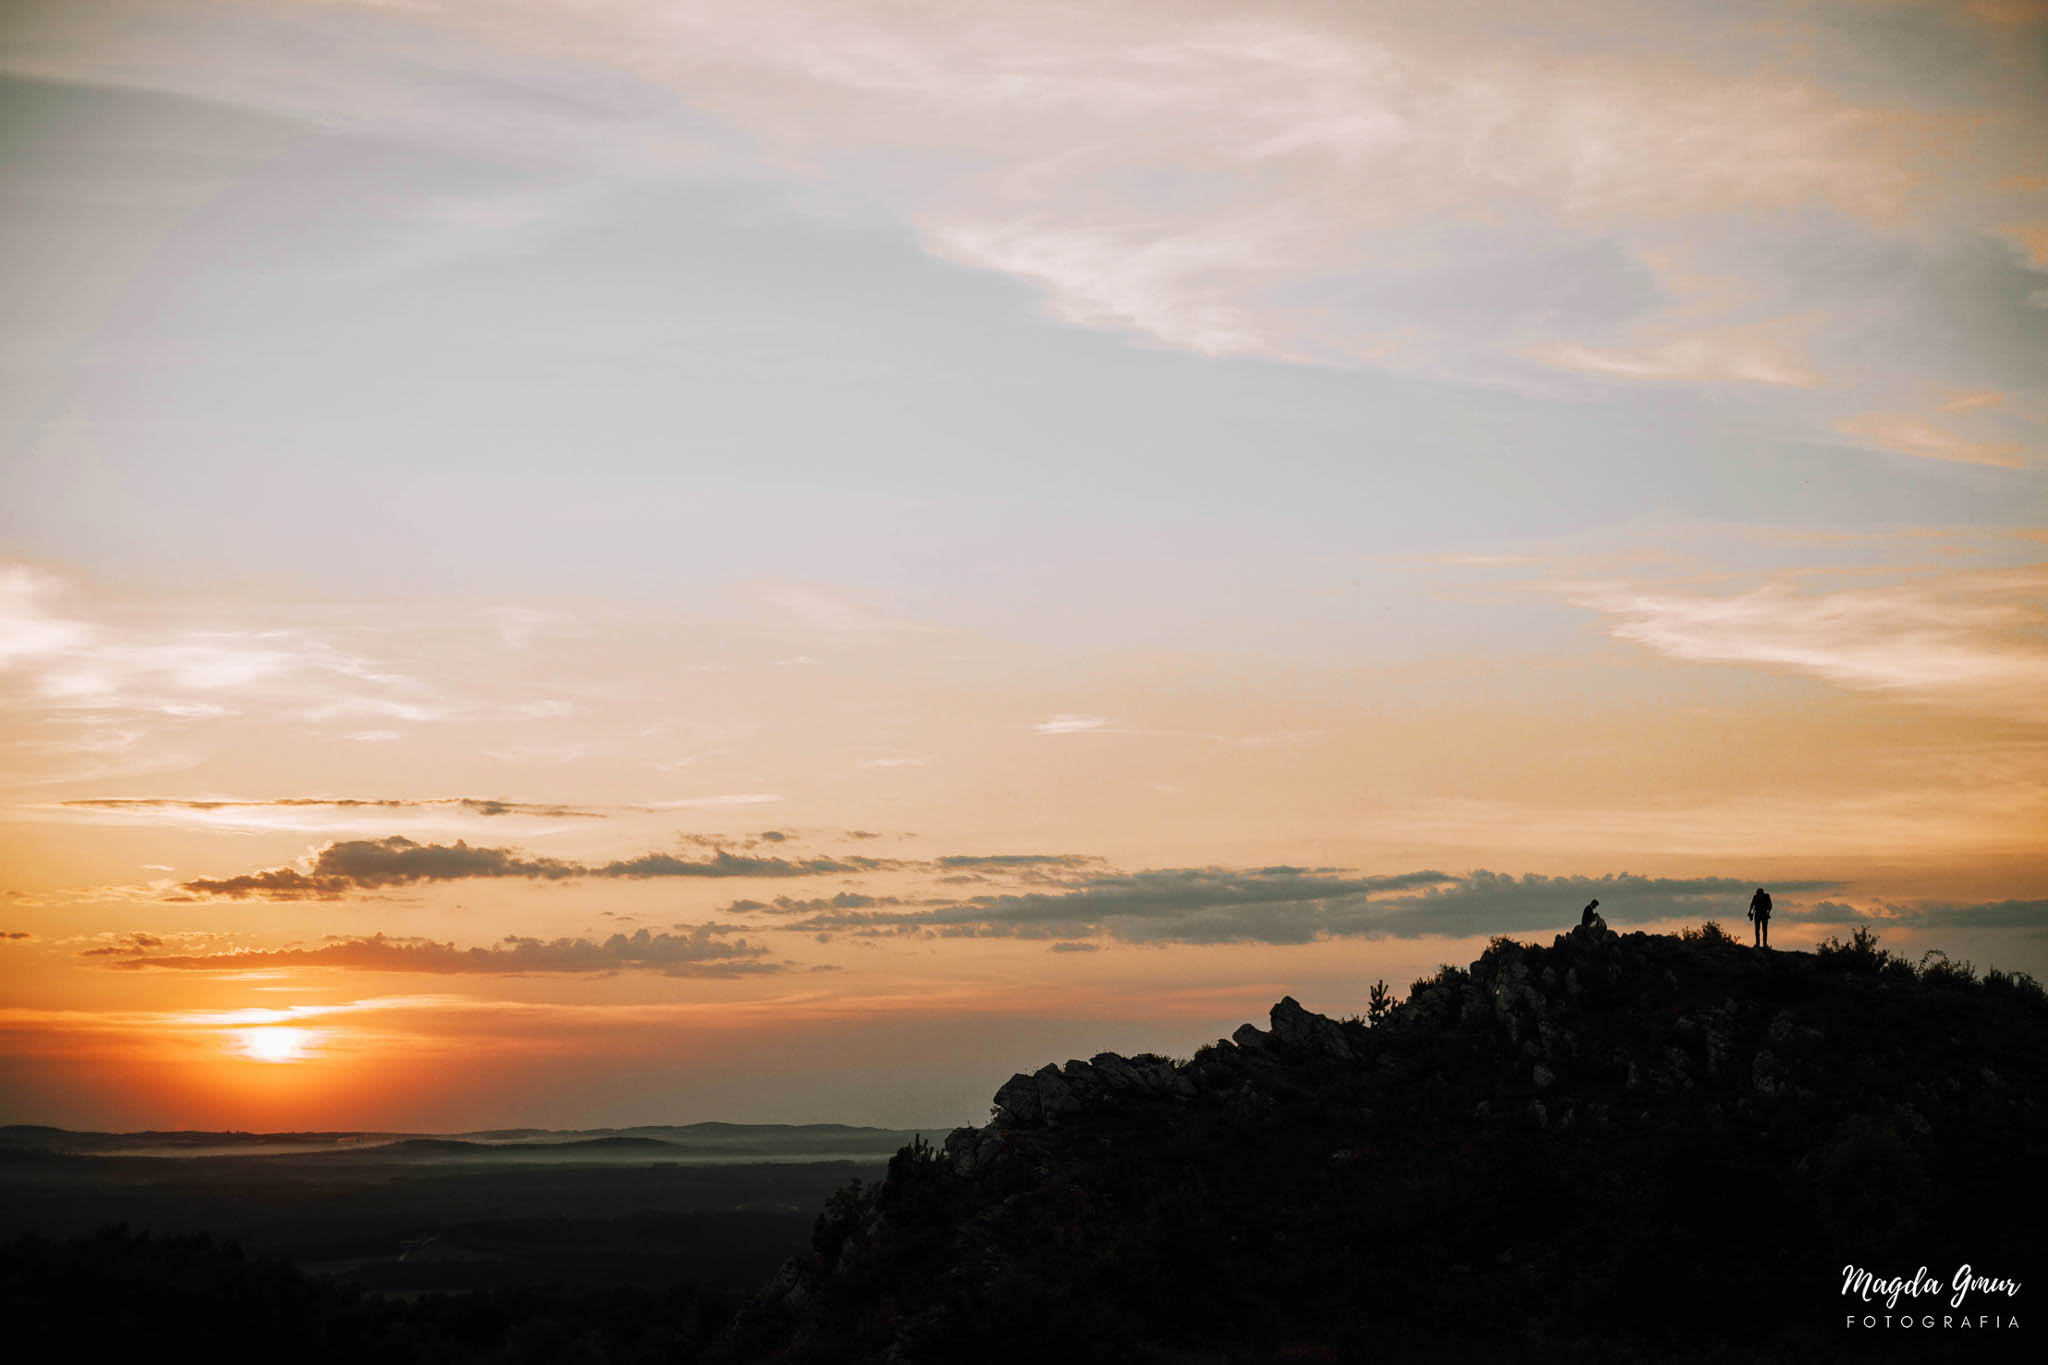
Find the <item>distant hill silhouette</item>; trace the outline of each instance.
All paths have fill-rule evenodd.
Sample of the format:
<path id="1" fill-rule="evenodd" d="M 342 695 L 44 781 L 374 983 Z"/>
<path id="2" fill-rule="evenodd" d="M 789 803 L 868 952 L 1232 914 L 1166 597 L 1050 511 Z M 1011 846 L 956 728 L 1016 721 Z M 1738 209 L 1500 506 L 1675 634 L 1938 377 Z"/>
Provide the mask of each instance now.
<path id="1" fill-rule="evenodd" d="M 387 1145 L 380 1149 L 379 1154 L 384 1157 L 441 1157 L 452 1156 L 475 1157 L 487 1156 L 501 1149 L 485 1144 L 454 1139 L 421 1137 L 404 1139 Z M 352 1155 L 346 1148 L 337 1154 Z"/>
<path id="2" fill-rule="evenodd" d="M 1014 1078 L 997 1092 L 991 1123 L 901 1151 L 880 1187 L 842 1190 L 818 1221 L 812 1256 L 793 1262 L 745 1310 L 716 1360 L 737 1362 L 1573 1360 L 1973 1359 L 2027 1346 L 2024 1329 L 1849 1332 L 1847 1312 L 1886 1309 L 1841 1297 L 1845 1263 L 1908 1277 L 1921 1265 L 1945 1279 L 1961 1264 L 2028 1282 L 2039 1263 L 2039 1233 L 2021 1207 L 2042 1176 L 2048 1001 L 2030 977 L 1975 972 L 1933 954 L 1919 971 L 1861 935 L 1815 954 L 1750 950 L 1711 927 L 1679 937 L 1612 933 L 1596 922 L 1539 947 L 1498 939 L 1470 969 L 1443 968 L 1373 1026 L 1276 1004 L 1267 1030 L 1248 1026 L 1185 1062 L 1107 1054 Z M 2025 1299 L 1978 1297 L 1977 1312 L 2025 1316 Z"/>
<path id="3" fill-rule="evenodd" d="M 614 1135 L 566 1141 L 555 1145 L 560 1150 L 572 1153 L 624 1152 L 658 1154 L 675 1149 L 675 1144 L 655 1138 L 623 1135 Z"/>

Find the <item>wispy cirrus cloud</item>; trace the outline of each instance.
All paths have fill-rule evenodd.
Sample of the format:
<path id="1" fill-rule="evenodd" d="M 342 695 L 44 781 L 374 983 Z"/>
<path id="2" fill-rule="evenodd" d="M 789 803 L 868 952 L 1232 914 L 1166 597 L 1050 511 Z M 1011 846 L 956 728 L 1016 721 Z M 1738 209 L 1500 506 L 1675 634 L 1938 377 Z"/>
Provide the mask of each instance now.
<path id="1" fill-rule="evenodd" d="M 311 968 L 446 975 L 588 975 L 640 970 L 673 977 L 726 977 L 771 974 L 787 970 L 787 963 L 766 960 L 768 949 L 733 936 L 730 926 L 703 924 L 683 927 L 682 932 L 614 934 L 602 940 L 574 936 L 549 940 L 512 935 L 486 947 L 457 948 L 453 943 L 381 935 L 337 938 L 319 946 L 237 950 L 197 954 L 153 954 L 156 943 L 145 935 L 133 935 L 137 946 L 89 950 L 89 955 L 116 956 L 110 965 L 123 970 L 231 972 L 281 968 Z"/>
<path id="2" fill-rule="evenodd" d="M 1677 331 L 1675 335 L 1647 337 L 1616 345 L 1600 346 L 1572 343 L 1548 343 L 1532 347 L 1530 354 L 1548 366 L 1614 379 L 1719 384 L 1750 384 L 1803 389 L 1815 388 L 1822 380 L 1813 368 L 1804 334 L 1812 329 L 1790 319 L 1730 327 Z"/>
<path id="3" fill-rule="evenodd" d="M 645 803 L 639 809 L 654 811 L 754 806 L 779 803 L 785 798 L 778 793 L 726 793 Z"/>
<path id="4" fill-rule="evenodd" d="M 71 596 L 70 585 L 53 576 L 19 564 L 0 571 L 0 663 L 46 705 L 97 710 L 129 710 L 178 715 L 181 708 L 212 705 L 226 715 L 235 697 L 279 693 L 303 703 L 314 719 L 349 714 L 417 720 L 432 714 L 418 682 L 365 656 L 345 651 L 307 632 L 290 629 L 126 627 L 73 615 L 60 605 Z"/>
<path id="5" fill-rule="evenodd" d="M 1039 734 L 1054 735 L 1105 732 L 1111 730 L 1113 723 L 1109 718 L 1097 715 L 1062 712 L 1034 724 L 1031 728 Z"/>
<path id="6" fill-rule="evenodd" d="M 58 802 L 59 808 L 140 816 L 232 813 L 283 810 L 339 810 L 343 811 L 448 810 L 479 817 L 522 815 L 552 818 L 602 819 L 604 812 L 557 804 L 463 797 L 437 798 L 352 798 L 290 797 L 262 800 L 162 798 L 84 798 Z"/>
<path id="7" fill-rule="evenodd" d="M 1745 592 L 1718 596 L 1613 582 L 1563 585 L 1572 602 L 1617 618 L 1612 634 L 1681 660 L 1774 667 L 1815 676 L 1848 688 L 2037 723 L 2048 717 L 2048 563 L 1998 569 L 1919 577 L 1881 586 L 1803 592 L 1793 581 L 1772 582 Z"/>
<path id="8" fill-rule="evenodd" d="M 316 632 L 292 626 L 266 627 L 158 619 L 140 622 L 89 608 L 71 582 L 25 564 L 0 565 L 0 698 L 17 715 L 41 722 L 14 743 L 55 760 L 84 759 L 85 774 L 161 766 L 143 755 L 153 739 L 179 735 L 208 722 L 282 719 L 307 727 L 361 716 L 415 724 L 445 717 L 451 705 L 425 683 L 364 653 L 342 648 Z"/>
<path id="9" fill-rule="evenodd" d="M 2023 4 L 1898 6 L 1877 24 L 1863 0 L 1781 0 L 1741 8 L 1608 0 L 1505 18 L 1477 0 L 1413 4 L 1151 0 L 1097 7 L 850 0 L 659 5 L 643 0 L 470 0 L 238 8 L 197 21 L 173 0 L 128 0 L 124 25 L 45 6 L 12 61 L 34 76 L 182 91 L 328 126 L 337 120 L 395 137 L 617 168 L 718 164 L 735 154 L 612 92 L 546 101 L 501 98 L 515 54 L 627 69 L 750 139 L 775 170 L 886 205 L 938 257 L 1028 282 L 1055 318 L 1182 350 L 1396 370 L 1554 391 L 1595 381 L 1758 390 L 1774 419 L 1808 437 L 1830 432 L 1929 371 L 1964 389 L 2041 373 L 2043 343 L 2017 320 L 2048 267 L 2048 186 L 2039 173 L 2040 80 L 2023 60 L 2048 21 Z M 428 237 L 515 244 L 588 211 L 586 192 L 555 186 L 450 201 L 424 214 Z M 795 596 L 785 606 L 835 632 L 894 626 L 858 602 Z M 1946 460 L 2013 440 L 1995 432 L 1954 445 L 1878 436 L 1859 441 Z M 1964 304 L 1953 280 L 1966 269 L 2002 279 Z M 500 613 L 508 645 L 524 644 L 536 615 Z M 303 27 L 276 43 L 277 8 Z"/>
<path id="10" fill-rule="evenodd" d="M 2025 467 L 2023 446 L 2013 440 L 1975 440 L 1944 424 L 1912 414 L 1893 411 L 1870 411 L 1847 416 L 1836 423 L 1837 431 L 1875 447 L 1909 455 L 1948 462 L 2014 469 Z M 1967 412 L 1989 404 L 1962 406 L 1947 404 L 1941 411 Z"/>
<path id="11" fill-rule="evenodd" d="M 541 0 L 438 0 L 436 16 L 509 47 L 564 51 L 631 69 L 758 135 L 773 158 L 819 180 L 858 176 L 863 194 L 884 196 L 938 257 L 1028 281 L 1055 318 L 1206 355 L 1253 355 L 1552 387 L 1589 374 L 1605 380 L 1809 390 L 1827 382 L 1884 394 L 1932 360 L 1964 370 L 1997 351 L 2010 318 L 1946 316 L 1943 348 L 1883 354 L 1864 344 L 1873 331 L 1904 339 L 1941 307 L 1912 290 L 1865 291 L 1852 309 L 1830 291 L 1857 269 L 1930 281 L 1991 241 L 2038 272 L 2047 198 L 2038 176 L 2039 85 L 2009 54 L 2047 21 L 2030 9 L 2001 27 L 1960 6 L 1932 6 L 1881 26 L 1854 0 L 1775 4 L 1740 15 L 1682 5 L 1607 3 L 1504 21 L 1488 6 L 1278 3 L 1249 10 L 1217 0 L 1060 10 L 1026 4 L 710 3 L 681 10 L 622 0 L 579 6 L 573 19 Z M 1810 431 L 1847 416 L 1817 392 Z M 1931 43 L 1946 55 L 1939 74 L 1923 58 Z M 872 152 L 887 148 L 889 174 L 876 177 Z"/>

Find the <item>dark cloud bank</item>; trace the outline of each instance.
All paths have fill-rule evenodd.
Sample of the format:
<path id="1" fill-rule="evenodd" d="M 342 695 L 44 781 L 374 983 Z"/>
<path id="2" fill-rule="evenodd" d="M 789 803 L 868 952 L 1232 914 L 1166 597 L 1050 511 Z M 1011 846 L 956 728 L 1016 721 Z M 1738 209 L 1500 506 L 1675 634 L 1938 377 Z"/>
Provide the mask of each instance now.
<path id="1" fill-rule="evenodd" d="M 785 971 L 789 964 L 764 960 L 768 949 L 728 936 L 738 931 L 729 926 L 706 924 L 686 927 L 684 932 L 615 934 L 601 941 L 588 938 L 541 939 L 509 936 L 493 946 L 465 948 L 425 939 L 375 936 L 335 939 L 317 947 L 243 951 L 215 954 L 146 956 L 137 947 L 88 950 L 87 956 L 126 954 L 115 966 L 126 969 L 154 969 L 221 972 L 280 967 L 323 967 L 349 970 L 443 974 L 602 974 L 628 970 L 649 971 L 672 977 L 725 977 Z"/>
<path id="2" fill-rule="evenodd" d="M 282 900 L 339 898 L 352 892 L 427 882 L 473 879 L 564 880 L 574 878 L 649 879 L 671 877 L 724 878 L 746 877 L 773 878 L 859 873 L 895 866 L 890 861 L 863 857 L 786 859 L 718 851 L 705 858 L 687 858 L 656 852 L 601 864 L 524 856 L 508 848 L 471 845 L 461 840 L 451 844 L 421 844 L 400 835 L 380 839 L 337 841 L 320 850 L 309 871 L 282 866 L 226 878 L 200 878 L 181 884 L 187 896 Z"/>
<path id="3" fill-rule="evenodd" d="M 1602 915 L 1617 926 L 1680 919 L 1740 921 L 1753 884 L 1730 877 L 1656 878 L 1623 873 L 1597 877 L 1506 876 L 1482 870 L 1462 877 L 1432 870 L 1361 878 L 1338 869 L 1284 867 L 1176 869 L 1092 876 L 1061 891 L 979 896 L 968 900 L 917 901 L 846 891 L 830 897 L 733 900 L 727 914 L 774 916 L 773 928 L 819 936 L 1004 937 L 1045 941 L 1057 953 L 1098 952 L 1104 941 L 1134 944 L 1304 944 L 1331 938 L 1466 938 L 1561 930 L 1575 923 L 1584 902 L 1598 898 Z M 140 932 L 81 953 L 122 969 L 223 971 L 292 966 L 444 974 L 591 974 L 638 970 L 679 977 L 725 977 L 786 971 L 799 964 L 767 960 L 768 949 L 739 936 L 748 926 L 708 923 L 594 939 L 506 937 L 492 946 L 461 949 L 448 942 L 378 935 L 330 939 L 319 946 L 203 954 L 154 954 L 163 942 Z M 632 872 L 663 855 L 593 866 L 514 858 L 505 851 L 384 840 L 366 867 L 344 853 L 307 875 L 284 868 L 235 880 L 333 877 L 342 890 L 453 876 L 747 875 L 727 872 Z M 1838 888 L 1828 881 L 1777 881 L 1781 919 L 1820 925 L 1867 924 L 1915 929 L 1974 928 L 2048 930 L 2048 900 L 2014 900 L 1967 905 L 1888 906 L 1869 912 L 1826 898 L 1801 906 L 1791 898 Z M 728 856 L 731 865 L 762 861 Z M 401 861 L 426 854 L 424 865 Z"/>
<path id="4" fill-rule="evenodd" d="M 525 855 L 511 848 L 466 843 L 420 843 L 401 835 L 382 838 L 335 841 L 320 849 L 308 871 L 292 866 L 268 868 L 224 878 L 199 878 L 180 884 L 181 899 L 200 897 L 279 900 L 336 899 L 351 893 L 419 883 L 477 879 L 565 880 L 578 878 L 641 879 L 668 878 L 795 878 L 842 875 L 908 868 L 954 873 L 984 871 L 1008 874 L 1017 879 L 1064 882 L 1101 859 L 1082 855 L 1023 854 L 951 855 L 928 862 L 878 858 L 860 855 L 788 857 L 716 847 L 700 858 L 656 851 L 600 864 Z M 807 902 L 776 903 L 778 909 L 824 909 Z M 759 837 L 778 844 L 788 837 L 772 830 Z M 688 841 L 708 845 L 712 842 L 700 837 Z"/>
<path id="5" fill-rule="evenodd" d="M 2048 899 L 2014 900 L 1968 904 L 1941 903 L 1917 906 L 1880 905 L 1876 910 L 1863 911 L 1847 904 L 1824 899 L 1807 909 L 1791 911 L 1791 918 L 1800 922 L 1823 924 L 1890 926 L 1912 929 L 2028 929 L 2048 932 Z"/>
<path id="6" fill-rule="evenodd" d="M 1254 869 L 1178 869 L 1094 876 L 1059 891 L 985 896 L 905 912 L 832 907 L 786 926 L 812 932 L 1040 938 L 1072 942 L 1097 937 L 1133 943 L 1306 943 L 1333 937 L 1471 937 L 1569 926 L 1587 901 L 1598 897 L 1610 923 L 1642 923 L 1676 918 L 1739 917 L 1754 885 L 1727 877 L 1676 879 L 1617 874 L 1601 877 L 1504 876 L 1482 870 L 1463 877 L 1432 870 L 1362 878 L 1336 870 L 1281 867 Z M 1834 882 L 1779 882 L 1780 894 L 1836 889 Z"/>

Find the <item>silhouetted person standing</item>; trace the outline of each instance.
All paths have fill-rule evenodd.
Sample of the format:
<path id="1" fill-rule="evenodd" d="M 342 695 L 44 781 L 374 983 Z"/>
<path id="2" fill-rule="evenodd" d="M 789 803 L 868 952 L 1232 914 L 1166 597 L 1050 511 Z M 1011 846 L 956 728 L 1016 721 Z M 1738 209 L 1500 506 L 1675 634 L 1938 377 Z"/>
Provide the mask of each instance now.
<path id="1" fill-rule="evenodd" d="M 1772 899 L 1763 888 L 1758 887 L 1749 905 L 1748 915 L 1755 926 L 1755 947 L 1768 948 L 1768 924 L 1772 910 Z"/>

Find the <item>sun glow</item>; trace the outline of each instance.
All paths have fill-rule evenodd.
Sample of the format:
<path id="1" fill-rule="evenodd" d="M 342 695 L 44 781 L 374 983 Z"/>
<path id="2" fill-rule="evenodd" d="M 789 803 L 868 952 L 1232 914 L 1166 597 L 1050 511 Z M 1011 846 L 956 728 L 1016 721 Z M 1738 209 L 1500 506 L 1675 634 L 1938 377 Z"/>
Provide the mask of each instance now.
<path id="1" fill-rule="evenodd" d="M 239 1035 L 240 1049 L 245 1056 L 253 1060 L 272 1063 L 286 1063 L 304 1060 L 308 1055 L 313 1039 L 312 1031 L 291 1027 L 263 1027 L 242 1030 Z"/>

